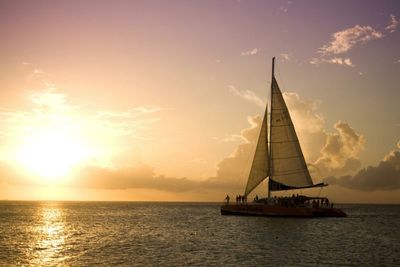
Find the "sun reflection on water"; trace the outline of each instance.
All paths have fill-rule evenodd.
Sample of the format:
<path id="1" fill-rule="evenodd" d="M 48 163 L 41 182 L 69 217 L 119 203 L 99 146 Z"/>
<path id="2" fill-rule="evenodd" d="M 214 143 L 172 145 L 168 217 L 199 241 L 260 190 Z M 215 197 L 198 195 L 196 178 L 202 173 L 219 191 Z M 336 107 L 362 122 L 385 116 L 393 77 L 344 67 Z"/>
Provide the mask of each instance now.
<path id="1" fill-rule="evenodd" d="M 36 239 L 35 249 L 31 264 L 36 265 L 59 264 L 65 259 L 61 256 L 63 253 L 66 235 L 65 230 L 65 218 L 62 209 L 55 203 L 54 203 L 44 205 L 41 209 L 39 209 L 37 214 L 38 222 L 35 227 Z"/>

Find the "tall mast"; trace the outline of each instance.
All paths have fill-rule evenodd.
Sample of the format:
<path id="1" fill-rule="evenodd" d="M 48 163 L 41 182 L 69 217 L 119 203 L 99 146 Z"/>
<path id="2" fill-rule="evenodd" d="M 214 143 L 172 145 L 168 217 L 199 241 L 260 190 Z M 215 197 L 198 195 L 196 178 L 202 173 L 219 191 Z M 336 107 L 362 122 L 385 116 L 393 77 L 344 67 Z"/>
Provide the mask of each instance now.
<path id="1" fill-rule="evenodd" d="M 274 76 L 275 62 L 275 57 L 273 57 L 272 60 L 272 79 Z M 271 86 L 272 88 L 272 84 L 271 82 Z"/>
<path id="2" fill-rule="evenodd" d="M 269 171 L 268 190 L 268 198 L 272 197 L 271 196 L 271 192 L 270 187 L 271 182 L 270 180 L 272 172 L 272 161 L 271 154 L 272 156 L 271 149 L 272 149 L 271 144 L 271 135 L 272 117 L 272 108 L 273 89 L 272 91 L 274 77 L 275 63 L 275 57 L 273 57 L 272 60 L 272 66 L 271 85 L 271 90 L 270 97 L 271 101 L 270 106 L 271 110 L 270 115 L 270 122 L 269 127 L 270 125 L 269 145 L 268 147 L 269 149 L 268 154 L 269 152 L 268 158 L 270 162 L 269 163 Z"/>

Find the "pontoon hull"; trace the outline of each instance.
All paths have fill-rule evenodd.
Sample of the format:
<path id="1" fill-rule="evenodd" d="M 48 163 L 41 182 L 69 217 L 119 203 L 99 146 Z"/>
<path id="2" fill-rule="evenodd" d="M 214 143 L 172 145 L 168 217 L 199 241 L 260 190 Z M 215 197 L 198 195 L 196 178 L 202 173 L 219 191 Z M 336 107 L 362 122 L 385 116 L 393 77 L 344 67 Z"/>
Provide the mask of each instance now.
<path id="1" fill-rule="evenodd" d="M 224 215 L 254 216 L 260 216 L 283 217 L 305 217 L 303 218 L 312 217 L 345 217 L 348 215 L 339 209 L 327 207 L 325 208 L 298 207 L 288 207 L 279 205 L 257 204 L 229 204 L 221 206 L 221 214 Z"/>

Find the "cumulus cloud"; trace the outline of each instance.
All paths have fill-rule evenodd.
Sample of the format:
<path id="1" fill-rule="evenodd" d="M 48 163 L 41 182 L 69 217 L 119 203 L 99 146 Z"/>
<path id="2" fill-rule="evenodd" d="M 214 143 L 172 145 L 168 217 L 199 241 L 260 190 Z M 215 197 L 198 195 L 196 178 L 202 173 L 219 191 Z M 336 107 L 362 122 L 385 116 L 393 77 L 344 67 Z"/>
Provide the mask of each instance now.
<path id="1" fill-rule="evenodd" d="M 324 55 L 333 54 L 340 54 L 348 51 L 357 45 L 365 43 L 372 40 L 377 39 L 384 37 L 384 34 L 376 30 L 370 26 L 364 26 L 356 25 L 356 26 L 349 28 L 343 30 L 332 34 L 332 38 L 330 42 L 319 49 L 319 53 Z"/>
<path id="2" fill-rule="evenodd" d="M 260 107 L 265 107 L 265 102 L 252 91 L 250 90 L 243 90 L 245 91 L 239 90 L 232 85 L 229 85 L 229 91 L 235 95 L 236 96 L 238 96 Z"/>
<path id="3" fill-rule="evenodd" d="M 258 54 L 260 51 L 260 49 L 258 48 L 253 48 L 253 49 L 246 51 L 241 52 L 241 56 L 249 56 Z"/>
<path id="4" fill-rule="evenodd" d="M 324 177 L 331 175 L 335 175 L 357 171 L 361 167 L 361 163 L 358 157 L 360 153 L 364 148 L 365 140 L 364 136 L 357 133 L 355 131 L 347 122 L 339 121 L 334 126 L 336 133 L 326 133 L 326 142 L 323 148 L 321 149 L 319 158 L 312 165 L 317 168 L 320 177 Z"/>
<path id="5" fill-rule="evenodd" d="M 289 92 L 284 92 L 283 96 L 288 107 L 296 129 L 297 134 L 300 140 L 305 157 L 315 178 L 322 178 L 333 175 L 341 175 L 357 171 L 362 166 L 358 156 L 362 152 L 365 143 L 365 139 L 363 135 L 359 134 L 347 123 L 339 120 L 334 126 L 335 132 L 330 132 L 325 129 L 325 121 L 323 117 L 319 112 L 320 101 L 303 99 L 297 93 Z M 250 120 L 251 125 L 258 125 L 254 120 Z M 244 140 L 254 140 L 248 139 L 244 138 Z"/>
<path id="6" fill-rule="evenodd" d="M 242 187 L 239 188 L 243 189 L 247 177 L 246 176 L 250 168 L 251 161 L 255 148 L 262 121 L 261 116 L 257 115 L 248 117 L 248 121 L 250 125 L 250 127 L 243 129 L 240 134 L 242 140 L 244 140 L 244 143 L 238 145 L 231 155 L 221 160 L 217 165 L 217 173 L 216 177 L 210 178 L 210 181 L 225 181 L 225 182 L 233 185 L 237 185 L 237 182 L 240 181 Z"/>
<path id="7" fill-rule="evenodd" d="M 387 155 L 384 158 L 377 166 L 370 166 L 361 170 L 353 176 L 349 175 L 340 177 L 330 177 L 325 180 L 331 184 L 336 184 L 347 188 L 364 191 L 387 190 L 395 190 L 400 189 L 400 142 L 397 144 L 398 148 L 392 151 Z"/>
<path id="8" fill-rule="evenodd" d="M 392 13 L 390 16 L 390 21 L 389 25 L 384 29 L 390 33 L 392 33 L 399 27 L 400 23 Z"/>

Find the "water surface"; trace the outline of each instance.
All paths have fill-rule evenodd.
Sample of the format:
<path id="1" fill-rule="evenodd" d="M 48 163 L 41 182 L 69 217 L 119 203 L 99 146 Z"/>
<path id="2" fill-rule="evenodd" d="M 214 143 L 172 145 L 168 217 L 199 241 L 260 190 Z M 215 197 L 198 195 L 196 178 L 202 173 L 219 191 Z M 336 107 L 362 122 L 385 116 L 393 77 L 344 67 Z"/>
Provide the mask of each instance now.
<path id="1" fill-rule="evenodd" d="M 220 216 L 219 204 L 195 203 L 85 202 L 24 202 L 2 201 L 0 205 L 0 265 L 95 265 L 178 266 L 254 266 L 258 265 L 311 266 L 329 265 L 352 266 L 391 266 L 400 265 L 400 233 L 398 229 L 400 222 L 400 205 L 342 205 L 343 210 L 350 215 L 346 218 L 318 218 L 310 219 Z"/>

